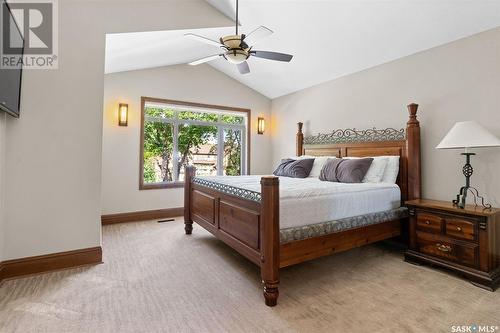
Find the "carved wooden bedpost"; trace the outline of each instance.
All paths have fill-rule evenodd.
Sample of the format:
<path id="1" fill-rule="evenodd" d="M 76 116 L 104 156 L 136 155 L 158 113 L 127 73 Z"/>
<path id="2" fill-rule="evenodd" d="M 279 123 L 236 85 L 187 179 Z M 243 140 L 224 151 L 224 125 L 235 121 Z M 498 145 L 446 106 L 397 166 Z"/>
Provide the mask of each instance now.
<path id="1" fill-rule="evenodd" d="M 191 181 L 193 177 L 195 177 L 196 172 L 196 168 L 193 166 L 186 166 L 185 171 L 184 199 L 184 212 L 185 234 L 192 234 L 193 224 L 191 217 Z"/>
<path id="2" fill-rule="evenodd" d="M 304 123 L 300 122 L 296 125 L 298 125 L 298 131 L 296 137 L 296 156 L 301 156 L 303 153 L 303 146 L 304 138 L 302 130 L 303 124 Z"/>
<path id="3" fill-rule="evenodd" d="M 264 287 L 265 304 L 268 306 L 276 306 L 279 293 L 278 289 L 279 281 L 280 244 L 279 209 L 279 178 L 272 176 L 261 177 L 261 227 L 260 232 L 261 242 L 260 246 L 261 250 L 261 276 Z"/>
<path id="4" fill-rule="evenodd" d="M 407 106 L 409 113 L 409 120 L 407 123 L 407 151 L 408 159 L 407 163 L 408 167 L 408 196 L 405 200 L 409 200 L 421 198 L 421 159 L 420 136 L 420 125 L 417 116 L 418 104 L 412 103 Z"/>

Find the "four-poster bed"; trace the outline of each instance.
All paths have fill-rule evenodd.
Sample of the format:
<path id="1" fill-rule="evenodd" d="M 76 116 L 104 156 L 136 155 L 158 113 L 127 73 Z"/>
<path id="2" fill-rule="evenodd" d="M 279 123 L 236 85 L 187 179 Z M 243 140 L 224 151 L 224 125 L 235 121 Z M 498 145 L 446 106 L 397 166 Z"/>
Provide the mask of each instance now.
<path id="1" fill-rule="evenodd" d="M 195 167 L 187 167 L 185 182 L 185 233 L 191 235 L 194 221 L 260 267 L 266 305 L 273 306 L 277 304 L 280 268 L 401 235 L 402 222 L 407 220 L 406 208 L 369 216 L 370 223 L 359 224 L 334 232 L 309 233 L 309 237 L 287 238 L 280 229 L 280 191 L 279 178 L 274 176 L 263 176 L 260 180 L 260 191 L 254 191 L 229 185 L 223 182 L 217 182 L 195 176 Z M 298 123 L 298 132 L 296 136 L 296 151 L 298 155 L 349 157 L 399 156 L 399 172 L 397 183 L 401 192 L 401 206 L 408 200 L 420 198 L 421 194 L 420 153 L 420 127 L 416 116 L 418 104 L 408 104 L 409 119 L 405 130 L 386 129 L 382 130 L 371 129 L 366 131 L 346 130 L 338 130 L 331 133 L 303 138 L 302 123 Z"/>

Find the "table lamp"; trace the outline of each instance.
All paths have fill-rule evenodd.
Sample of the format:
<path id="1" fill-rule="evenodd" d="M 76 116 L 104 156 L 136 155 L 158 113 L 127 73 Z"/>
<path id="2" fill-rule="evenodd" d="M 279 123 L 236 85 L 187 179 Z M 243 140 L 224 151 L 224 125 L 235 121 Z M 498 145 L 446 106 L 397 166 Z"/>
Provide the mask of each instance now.
<path id="1" fill-rule="evenodd" d="M 452 200 L 453 204 L 463 209 L 466 203 L 467 193 L 469 190 L 474 198 L 474 203 L 477 207 L 477 199 L 481 199 L 481 205 L 485 208 L 491 208 L 491 204 L 485 204 L 483 197 L 479 195 L 478 190 L 475 188 L 470 186 L 470 178 L 473 173 L 473 169 L 470 163 L 471 156 L 476 154 L 469 151 L 470 148 L 500 147 L 500 140 L 482 126 L 474 121 L 465 121 L 463 122 L 457 122 L 437 146 L 436 149 L 465 149 L 465 153 L 460 154 L 466 156 L 466 163 L 462 170 L 466 180 L 464 185 L 460 190 L 455 200 Z"/>

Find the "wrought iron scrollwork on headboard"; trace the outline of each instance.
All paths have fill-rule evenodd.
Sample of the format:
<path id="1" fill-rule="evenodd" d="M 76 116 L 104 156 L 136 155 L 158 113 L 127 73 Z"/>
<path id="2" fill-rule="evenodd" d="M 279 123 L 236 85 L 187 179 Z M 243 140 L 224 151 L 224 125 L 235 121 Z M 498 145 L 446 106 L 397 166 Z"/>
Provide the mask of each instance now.
<path id="1" fill-rule="evenodd" d="M 365 130 L 347 129 L 341 129 L 335 130 L 331 133 L 323 134 L 319 134 L 312 136 L 308 136 L 304 138 L 304 144 L 333 144 L 348 143 L 369 142 L 392 141 L 406 140 L 406 133 L 405 129 L 398 130 L 393 128 L 379 129 L 373 128 Z"/>
<path id="2" fill-rule="evenodd" d="M 328 133 L 304 137 L 302 129 L 304 124 L 299 121 L 296 137 L 296 155 L 299 156 L 306 154 L 317 155 L 335 155 L 340 157 L 354 155 L 372 154 L 397 154 L 398 150 L 403 163 L 400 163 L 400 169 L 406 168 L 400 177 L 400 187 L 402 191 L 402 201 L 421 198 L 422 194 L 421 189 L 421 164 L 420 123 L 417 117 L 418 104 L 412 103 L 407 106 L 409 117 L 406 128 L 398 130 L 393 128 L 379 129 L 374 128 L 365 130 L 349 129 L 341 129 Z M 357 154 L 353 150 L 358 149 Z"/>

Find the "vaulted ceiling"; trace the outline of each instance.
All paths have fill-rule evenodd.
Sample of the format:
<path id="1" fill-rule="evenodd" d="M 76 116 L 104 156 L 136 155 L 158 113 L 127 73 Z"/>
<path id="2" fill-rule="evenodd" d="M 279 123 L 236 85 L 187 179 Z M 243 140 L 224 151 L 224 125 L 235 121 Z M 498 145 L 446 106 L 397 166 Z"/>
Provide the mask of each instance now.
<path id="1" fill-rule="evenodd" d="M 484 0 L 388 0 L 384 1 L 370 0 L 301 0 L 240 0 L 240 19 L 242 33 L 248 32 L 263 24 L 275 33 L 259 42 L 254 49 L 289 53 L 295 56 L 289 64 L 256 58 L 248 59 L 251 74 L 241 75 L 235 66 L 220 58 L 209 63 L 213 67 L 270 98 L 277 97 L 431 48 L 465 37 L 500 26 L 500 1 Z M 184 33 L 191 32 L 209 37 L 217 40 L 220 36 L 234 33 L 234 27 L 208 28 L 199 29 L 113 34 L 107 35 L 106 58 L 106 73 L 179 64 L 217 53 L 219 48 L 184 37 Z M 234 19 L 234 0 L 205 0 L 219 11 Z"/>

